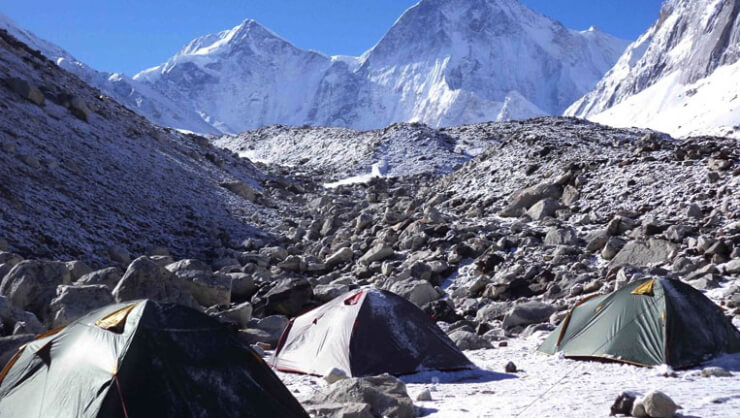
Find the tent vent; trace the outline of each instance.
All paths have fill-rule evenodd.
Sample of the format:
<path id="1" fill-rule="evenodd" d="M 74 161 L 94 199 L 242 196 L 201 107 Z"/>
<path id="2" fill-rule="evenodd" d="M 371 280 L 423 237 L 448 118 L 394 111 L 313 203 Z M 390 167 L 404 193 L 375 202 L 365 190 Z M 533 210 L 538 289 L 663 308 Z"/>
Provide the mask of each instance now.
<path id="1" fill-rule="evenodd" d="M 653 296 L 654 279 L 652 279 L 642 284 L 633 290 L 631 293 L 635 295 L 642 295 Z"/>
<path id="2" fill-rule="evenodd" d="M 124 307 L 115 311 L 96 321 L 95 325 L 103 329 L 114 332 L 123 332 L 123 328 L 125 324 L 127 316 L 133 309 L 138 304 L 132 304 Z"/>

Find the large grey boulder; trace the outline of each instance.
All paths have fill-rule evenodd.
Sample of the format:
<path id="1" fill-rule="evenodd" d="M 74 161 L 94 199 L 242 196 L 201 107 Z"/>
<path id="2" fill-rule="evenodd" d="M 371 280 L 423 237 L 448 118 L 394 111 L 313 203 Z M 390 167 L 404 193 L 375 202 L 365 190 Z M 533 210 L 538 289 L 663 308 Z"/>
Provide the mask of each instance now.
<path id="1" fill-rule="evenodd" d="M 653 418 L 672 418 L 681 407 L 676 404 L 668 395 L 660 391 L 652 391 L 646 395 L 641 399 L 635 401 L 633 406 L 632 415 L 636 417 L 643 416 Z"/>
<path id="2" fill-rule="evenodd" d="M 48 306 L 50 302 L 56 295 L 56 289 L 58 285 L 70 284 L 71 275 L 65 263 L 61 262 L 30 260 L 26 260 L 15 265 L 5 276 L 0 284 L 0 295 L 5 296 L 12 305 L 27 311 L 33 312 L 38 318 L 44 321 L 48 318 Z"/>
<path id="3" fill-rule="evenodd" d="M 389 290 L 405 298 L 421 308 L 428 303 L 441 298 L 435 287 L 425 280 L 416 280 L 410 279 L 394 283 Z"/>
<path id="4" fill-rule="evenodd" d="M 28 81 L 18 78 L 13 77 L 6 80 L 6 82 L 10 88 L 12 90 L 18 94 L 23 98 L 38 106 L 43 106 L 45 101 L 44 95 L 39 88 L 31 84 Z"/>
<path id="5" fill-rule="evenodd" d="M 622 248 L 610 262 L 610 267 L 629 265 L 636 267 L 647 267 L 651 265 L 667 262 L 677 249 L 677 245 L 669 241 L 653 238 L 646 241 L 630 241 Z"/>
<path id="6" fill-rule="evenodd" d="M 534 204 L 527 212 L 527 213 L 532 220 L 541 220 L 547 217 L 553 217 L 558 209 L 560 209 L 560 203 L 558 200 L 551 198 L 545 198 Z"/>
<path id="7" fill-rule="evenodd" d="M 221 186 L 235 194 L 243 198 L 248 201 L 253 202 L 255 201 L 257 194 L 255 190 L 249 185 L 241 181 L 235 181 L 233 182 L 227 182 L 221 183 Z"/>
<path id="8" fill-rule="evenodd" d="M 353 255 L 352 250 L 348 247 L 342 247 L 326 259 L 324 264 L 325 264 L 327 268 L 332 268 L 337 266 L 352 259 Z"/>
<path id="9" fill-rule="evenodd" d="M 156 263 L 146 256 L 142 256 L 132 262 L 113 291 L 113 295 L 118 303 L 138 299 L 150 299 L 162 302 L 176 303 L 193 307 L 198 306 L 191 294 L 189 284 L 186 280 L 179 277 Z"/>
<path id="10" fill-rule="evenodd" d="M 393 256 L 395 251 L 390 247 L 382 244 L 379 244 L 372 247 L 358 260 L 361 264 L 368 265 L 374 262 L 383 260 Z"/>
<path id="11" fill-rule="evenodd" d="M 449 334 L 449 337 L 460 350 L 474 350 L 492 348 L 492 346 L 490 342 L 482 337 L 472 332 L 460 329 L 458 329 Z"/>
<path id="12" fill-rule="evenodd" d="M 71 277 L 71 281 L 76 281 L 83 276 L 92 272 L 93 272 L 92 268 L 85 263 L 81 261 L 70 261 L 65 263 L 70 273 Z"/>
<path id="13" fill-rule="evenodd" d="M 110 290 L 106 285 L 94 285 L 74 286 L 62 285 L 57 288 L 57 297 L 50 302 L 51 328 L 56 328 L 65 326 L 95 309 L 109 305 L 115 302 Z"/>
<path id="14" fill-rule="evenodd" d="M 544 244 L 549 245 L 574 245 L 578 243 L 577 231 L 573 228 L 568 227 L 564 228 L 551 228 L 547 233 L 544 240 Z"/>
<path id="15" fill-rule="evenodd" d="M 519 190 L 513 193 L 509 199 L 509 203 L 498 215 L 505 217 L 513 217 L 518 216 L 528 209 L 536 203 L 546 198 L 559 199 L 562 193 L 561 187 L 553 184 L 542 184 Z"/>
<path id="16" fill-rule="evenodd" d="M 172 272 L 180 278 L 188 282 L 191 294 L 201 306 L 227 305 L 231 303 L 231 293 L 232 277 L 225 274 L 214 274 L 209 266 L 205 263 L 199 260 L 191 259 L 186 259 L 173 263 L 169 264 L 165 267 L 168 271 Z"/>
<path id="17" fill-rule="evenodd" d="M 16 330 L 23 330 L 28 333 L 37 334 L 43 332 L 45 328 L 35 314 L 14 306 L 10 303 L 6 297 L 0 295 L 0 334 L 17 333 Z"/>
<path id="18" fill-rule="evenodd" d="M 111 290 L 113 290 L 123 275 L 123 271 L 117 267 L 109 267 L 86 274 L 79 278 L 75 283 L 77 285 L 102 285 L 106 286 Z"/>
<path id="19" fill-rule="evenodd" d="M 367 404 L 370 408 L 372 416 L 377 417 L 402 418 L 411 418 L 416 417 L 412 399 L 408 395 L 405 384 L 399 379 L 388 374 L 378 376 L 342 379 L 329 386 L 325 389 L 315 394 L 308 402 L 312 406 L 308 408 L 316 408 L 326 404 L 334 405 L 338 404 L 347 405 Z"/>
<path id="20" fill-rule="evenodd" d="M 313 291 L 309 281 L 305 278 L 287 278 L 279 281 L 258 301 L 253 298 L 253 304 L 258 315 L 269 315 L 276 314 L 285 315 L 291 317 L 298 315 L 303 311 L 313 296 Z"/>
<path id="21" fill-rule="evenodd" d="M 506 329 L 510 329 L 519 326 L 525 326 L 533 324 L 548 322 L 550 317 L 557 309 L 552 305 L 535 301 L 516 304 L 509 313 L 504 317 L 503 326 Z"/>

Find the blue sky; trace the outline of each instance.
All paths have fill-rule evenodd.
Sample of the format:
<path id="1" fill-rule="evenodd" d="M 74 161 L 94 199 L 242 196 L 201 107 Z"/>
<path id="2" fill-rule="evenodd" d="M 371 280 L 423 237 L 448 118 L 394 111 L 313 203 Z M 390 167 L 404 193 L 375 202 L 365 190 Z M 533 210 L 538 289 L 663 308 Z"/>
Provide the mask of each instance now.
<path id="1" fill-rule="evenodd" d="M 122 72 L 131 75 L 164 61 L 195 37 L 233 27 L 246 18 L 253 18 L 301 48 L 314 49 L 330 54 L 359 55 L 377 42 L 406 8 L 416 4 L 416 0 L 119 0 L 6 0 L 0 7 L 1 12 L 39 36 L 61 46 L 79 59 L 100 70 Z M 661 0 L 519 0 L 529 7 L 562 22 L 566 27 L 583 30 L 594 24 L 604 31 L 626 39 L 635 39 L 657 19 Z"/>

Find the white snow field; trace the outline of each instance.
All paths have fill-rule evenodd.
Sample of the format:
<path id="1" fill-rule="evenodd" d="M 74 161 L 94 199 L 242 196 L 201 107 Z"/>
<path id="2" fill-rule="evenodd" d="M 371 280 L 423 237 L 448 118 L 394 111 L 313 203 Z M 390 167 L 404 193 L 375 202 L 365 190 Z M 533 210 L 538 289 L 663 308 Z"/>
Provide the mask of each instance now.
<path id="1" fill-rule="evenodd" d="M 671 370 L 665 366 L 651 369 L 622 364 L 572 360 L 537 352 L 536 348 L 548 334 L 539 332 L 528 338 L 509 339 L 507 347 L 464 352 L 481 370 L 475 371 L 447 372 L 428 372 L 402 377 L 412 398 L 429 387 L 433 400 L 425 402 L 414 401 L 420 415 L 437 418 L 448 417 L 534 417 L 583 418 L 608 417 L 612 403 L 622 391 L 632 391 L 644 394 L 654 389 L 662 390 L 684 408 L 679 412 L 683 417 L 728 418 L 734 415 L 731 411 L 740 412 L 740 355 L 726 356 L 707 364 L 722 367 L 733 372 L 733 377 L 701 377 L 696 369 L 675 372 L 675 377 L 670 377 Z M 327 384 L 319 377 L 276 372 L 299 400 L 303 401 Z M 512 374 L 503 373 L 504 366 L 512 360 L 520 371 Z"/>

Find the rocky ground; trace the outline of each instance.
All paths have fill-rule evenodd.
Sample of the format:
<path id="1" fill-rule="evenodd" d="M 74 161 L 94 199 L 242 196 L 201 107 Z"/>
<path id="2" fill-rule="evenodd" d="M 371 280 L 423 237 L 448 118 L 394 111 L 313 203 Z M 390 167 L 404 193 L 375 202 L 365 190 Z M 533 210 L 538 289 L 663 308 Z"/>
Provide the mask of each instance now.
<path id="1" fill-rule="evenodd" d="M 706 292 L 740 326 L 740 145 L 736 139 L 706 137 L 677 140 L 649 131 L 612 129 L 574 119 L 548 118 L 497 124 L 481 124 L 436 130 L 420 125 L 394 125 L 382 131 L 356 132 L 341 129 L 272 127 L 234 137 L 212 139 L 222 150 L 200 137 L 156 128 L 100 95 L 5 35 L 1 38 L 0 91 L 2 146 L 0 156 L 0 352 L 5 353 L 46 330 L 66 324 L 90 310 L 116 301 L 150 298 L 190 305 L 232 324 L 255 349 L 269 356 L 289 318 L 354 288 L 371 286 L 399 293 L 430 314 L 482 370 L 473 375 L 422 374 L 403 378 L 407 385 L 389 376 L 372 380 L 344 379 L 338 388 L 315 378 L 280 375 L 316 414 L 335 414 L 337 401 L 359 414 L 455 416 L 607 416 L 612 402 L 622 389 L 642 392 L 661 387 L 692 415 L 729 416 L 740 409 L 737 376 L 698 378 L 695 370 L 668 377 L 628 366 L 581 363 L 532 353 L 537 341 L 560 322 L 569 307 L 585 295 L 611 291 L 628 282 L 647 277 L 666 277 L 685 281 Z M 365 388 L 357 393 L 383 392 L 387 403 L 379 406 L 364 398 L 341 398 L 353 384 Z M 371 172 L 375 166 L 377 177 L 328 189 L 323 184 Z M 719 363 L 731 373 L 740 371 L 737 356 Z M 432 400 L 411 402 L 405 392 L 415 395 L 428 388 Z M 507 361 L 513 361 L 521 371 L 504 374 Z M 708 401 L 700 401 L 691 393 L 699 390 Z"/>

